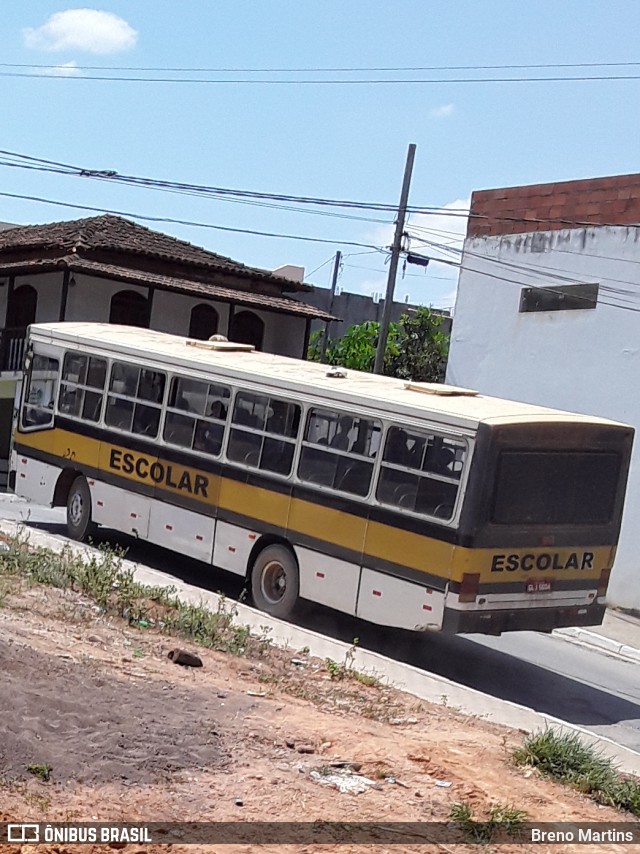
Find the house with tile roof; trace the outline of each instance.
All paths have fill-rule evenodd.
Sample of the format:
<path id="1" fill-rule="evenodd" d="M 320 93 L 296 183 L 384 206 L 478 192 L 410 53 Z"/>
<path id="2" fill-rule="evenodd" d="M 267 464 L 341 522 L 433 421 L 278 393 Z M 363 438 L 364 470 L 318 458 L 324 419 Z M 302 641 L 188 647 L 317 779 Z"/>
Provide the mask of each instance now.
<path id="1" fill-rule="evenodd" d="M 118 216 L 104 215 L 81 219 L 0 230 L 0 463 L 7 458 L 16 384 L 20 377 L 26 332 L 29 323 L 53 321 L 96 321 L 120 323 L 203 339 L 218 333 L 262 350 L 301 358 L 306 352 L 312 319 L 330 320 L 328 312 L 295 298 L 313 289 L 298 280 L 244 264 Z"/>

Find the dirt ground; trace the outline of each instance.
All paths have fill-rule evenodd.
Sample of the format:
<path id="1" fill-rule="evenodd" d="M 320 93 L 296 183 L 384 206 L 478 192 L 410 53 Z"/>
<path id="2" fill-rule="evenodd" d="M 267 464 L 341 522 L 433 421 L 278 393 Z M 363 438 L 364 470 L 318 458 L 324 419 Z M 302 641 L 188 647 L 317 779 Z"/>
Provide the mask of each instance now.
<path id="1" fill-rule="evenodd" d="M 532 821 L 613 821 L 628 818 L 510 763 L 510 750 L 521 742 L 523 734 L 462 715 L 445 706 L 434 706 L 392 689 L 333 679 L 326 665 L 300 651 L 265 648 L 258 659 L 187 647 L 202 656 L 203 668 L 182 668 L 168 659 L 167 651 L 182 644 L 154 631 L 130 628 L 124 621 L 105 617 L 83 597 L 49 588 L 23 588 L 6 594 L 0 613 L 0 820 L 177 821 L 448 821 L 452 802 L 469 801 L 479 819 L 486 819 L 491 804 L 508 804 L 527 811 Z M 419 846 L 257 846 L 247 845 L 171 846 L 175 851 L 198 852 L 313 852 L 490 851 L 491 847 L 436 844 Z M 344 793 L 319 783 L 312 773 L 337 761 L 359 763 L 359 773 L 376 783 L 361 794 Z M 572 851 L 570 846 L 504 844 L 499 852 Z M 21 853 L 69 854 L 73 845 L 25 846 Z M 38 781 L 27 769 L 30 765 L 49 765 L 52 770 L 49 782 Z M 128 845 L 125 852 L 166 851 L 168 846 Z M 109 848 L 87 845 L 76 850 L 92 854 Z M 20 853 L 20 846 L 0 846 L 4 852 Z M 624 846 L 609 845 L 607 852 L 626 851 Z"/>

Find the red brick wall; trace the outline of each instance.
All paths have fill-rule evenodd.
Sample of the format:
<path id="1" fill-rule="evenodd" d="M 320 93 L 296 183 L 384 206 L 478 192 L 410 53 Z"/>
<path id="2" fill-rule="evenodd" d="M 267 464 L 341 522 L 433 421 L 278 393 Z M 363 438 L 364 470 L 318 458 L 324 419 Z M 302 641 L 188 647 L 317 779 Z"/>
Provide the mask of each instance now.
<path id="1" fill-rule="evenodd" d="M 586 224 L 615 225 L 640 225 L 640 174 L 628 175 L 479 191 L 472 193 L 471 209 L 467 233 L 468 237 L 499 235 L 582 227 Z"/>

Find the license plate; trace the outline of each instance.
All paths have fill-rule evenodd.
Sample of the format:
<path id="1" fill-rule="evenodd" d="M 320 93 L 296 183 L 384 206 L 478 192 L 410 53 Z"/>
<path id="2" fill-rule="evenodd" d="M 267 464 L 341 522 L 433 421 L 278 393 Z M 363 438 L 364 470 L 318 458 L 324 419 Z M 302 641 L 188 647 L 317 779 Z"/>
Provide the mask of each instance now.
<path id="1" fill-rule="evenodd" d="M 550 580 L 533 580 L 528 582 L 527 581 L 526 590 L 527 593 L 541 593 L 550 592 L 552 588 L 552 584 Z"/>

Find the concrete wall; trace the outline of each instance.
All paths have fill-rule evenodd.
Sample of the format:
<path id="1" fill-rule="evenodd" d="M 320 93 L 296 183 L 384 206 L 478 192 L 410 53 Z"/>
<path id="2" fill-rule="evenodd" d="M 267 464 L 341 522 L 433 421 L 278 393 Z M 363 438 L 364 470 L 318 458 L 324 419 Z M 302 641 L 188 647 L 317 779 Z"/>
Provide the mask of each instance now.
<path id="1" fill-rule="evenodd" d="M 334 297 L 331 313 L 341 320 L 330 323 L 329 336 L 333 338 L 338 338 L 343 336 L 350 326 L 362 323 L 366 321 L 381 321 L 384 308 L 384 299 L 375 304 L 371 296 L 348 292 L 342 292 Z M 317 287 L 311 292 L 296 295 L 296 299 L 329 312 L 331 300 L 330 289 Z M 393 302 L 391 317 L 392 321 L 398 321 L 402 314 L 409 313 L 420 306 L 403 302 Z M 318 321 L 313 321 L 311 330 L 324 329 L 324 322 Z M 442 331 L 448 332 L 450 328 L 450 317 L 443 321 Z"/>
<path id="2" fill-rule="evenodd" d="M 477 389 L 484 393 L 610 418 L 631 424 L 640 432 L 640 311 L 638 270 L 640 262 L 640 228 L 598 226 L 524 234 L 472 237 L 465 241 L 446 382 Z M 640 435 L 636 436 L 620 545 L 610 586 L 610 603 L 640 610 L 640 529 L 635 518 L 640 510 Z M 601 285 L 596 309 L 519 313 L 521 287 L 595 282 Z"/>

